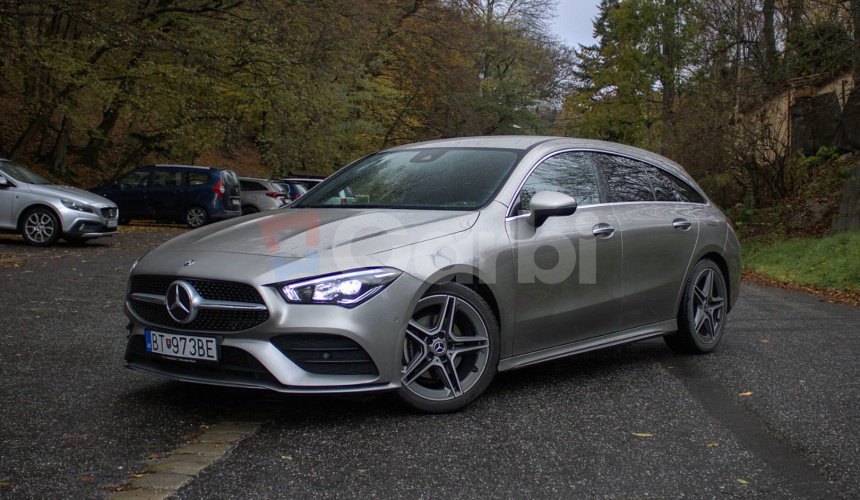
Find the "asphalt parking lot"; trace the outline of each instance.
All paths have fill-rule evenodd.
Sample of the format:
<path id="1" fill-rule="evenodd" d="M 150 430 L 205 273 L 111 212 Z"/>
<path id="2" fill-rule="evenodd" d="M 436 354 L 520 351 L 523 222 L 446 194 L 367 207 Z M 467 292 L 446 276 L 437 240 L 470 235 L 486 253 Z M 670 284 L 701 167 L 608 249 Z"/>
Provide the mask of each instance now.
<path id="1" fill-rule="evenodd" d="M 486 395 L 461 413 L 439 416 L 420 415 L 405 408 L 388 395 L 355 397 L 301 397 L 176 383 L 122 368 L 126 321 L 121 308 L 130 263 L 147 250 L 184 230 L 177 227 L 137 226 L 115 237 L 77 246 L 62 243 L 49 249 L 26 248 L 18 237 L 0 236 L 0 498 L 100 498 L 109 496 L 160 459 L 212 426 L 231 419 L 256 422 L 259 429 L 177 491 L 176 498 L 711 498 L 727 496 L 773 498 L 857 498 L 860 485 L 860 308 L 820 302 L 819 297 L 745 284 L 720 348 L 707 357 L 673 355 L 659 338 L 499 375 Z"/>

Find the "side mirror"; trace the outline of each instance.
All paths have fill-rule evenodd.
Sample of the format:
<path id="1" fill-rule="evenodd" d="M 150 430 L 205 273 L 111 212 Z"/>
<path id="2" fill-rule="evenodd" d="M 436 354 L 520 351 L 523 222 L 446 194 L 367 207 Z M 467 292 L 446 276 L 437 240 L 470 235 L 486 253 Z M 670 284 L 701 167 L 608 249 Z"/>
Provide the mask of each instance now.
<path id="1" fill-rule="evenodd" d="M 8 180 L 4 176 L 0 175 L 0 188 L 6 188 L 10 186 L 11 185 Z"/>
<path id="2" fill-rule="evenodd" d="M 555 216 L 568 216 L 573 214 L 577 208 L 577 201 L 572 197 L 562 193 L 551 191 L 541 191 L 534 194 L 530 201 L 530 214 L 528 219 L 529 223 L 535 227 L 539 227 L 545 222 L 548 217 Z"/>

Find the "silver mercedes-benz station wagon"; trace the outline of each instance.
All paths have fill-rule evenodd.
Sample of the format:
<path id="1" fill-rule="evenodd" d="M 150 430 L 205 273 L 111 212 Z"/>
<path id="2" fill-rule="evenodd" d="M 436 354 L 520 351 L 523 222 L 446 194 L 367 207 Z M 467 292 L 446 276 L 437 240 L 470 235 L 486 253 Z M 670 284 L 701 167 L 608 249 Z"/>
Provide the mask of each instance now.
<path id="1" fill-rule="evenodd" d="M 660 335 L 674 351 L 703 354 L 715 348 L 723 335 L 727 314 L 738 297 L 741 276 L 740 247 L 730 221 L 707 197 L 682 167 L 656 154 L 612 143 L 564 138 L 519 136 L 464 138 L 405 145 L 369 155 L 341 170 L 287 208 L 221 222 L 177 237 L 139 259 L 131 270 L 125 309 L 130 321 L 126 357 L 127 367 L 184 381 L 296 393 L 349 393 L 392 390 L 413 407 L 434 413 L 458 410 L 473 401 L 486 389 L 497 372 Z"/>

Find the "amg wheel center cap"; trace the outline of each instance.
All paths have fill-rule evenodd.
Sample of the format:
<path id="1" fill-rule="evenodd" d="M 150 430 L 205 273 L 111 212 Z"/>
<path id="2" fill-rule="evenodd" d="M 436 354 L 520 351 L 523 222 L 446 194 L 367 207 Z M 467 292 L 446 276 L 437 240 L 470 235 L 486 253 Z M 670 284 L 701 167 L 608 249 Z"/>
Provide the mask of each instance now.
<path id="1" fill-rule="evenodd" d="M 191 322 L 196 318 L 198 311 L 197 305 L 201 299 L 198 293 L 190 283 L 180 280 L 174 282 L 169 286 L 166 298 L 166 305 L 169 315 L 176 321 L 181 324 L 186 324 Z"/>
<path id="2" fill-rule="evenodd" d="M 431 349 L 436 356 L 441 356 L 446 353 L 448 349 L 447 344 L 445 340 L 440 338 L 433 341 L 431 345 Z"/>

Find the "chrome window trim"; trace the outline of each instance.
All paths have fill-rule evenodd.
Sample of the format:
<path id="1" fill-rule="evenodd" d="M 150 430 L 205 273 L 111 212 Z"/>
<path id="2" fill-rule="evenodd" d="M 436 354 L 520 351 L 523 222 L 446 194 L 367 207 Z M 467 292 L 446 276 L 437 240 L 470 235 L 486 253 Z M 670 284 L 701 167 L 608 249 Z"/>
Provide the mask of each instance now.
<path id="1" fill-rule="evenodd" d="M 699 206 L 712 206 L 709 198 L 681 177 L 663 168 L 648 161 L 625 154 L 602 150 L 589 148 L 569 148 L 549 153 L 537 160 L 534 165 L 530 167 L 527 173 L 516 189 L 515 193 L 507 205 L 508 209 L 506 220 L 514 220 L 521 217 L 527 216 L 529 214 L 513 215 L 513 210 L 515 201 L 520 194 L 524 185 L 537 167 L 551 157 L 560 154 L 575 152 L 596 153 L 622 157 L 635 161 L 641 162 L 677 177 L 695 192 L 699 194 L 705 201 L 705 203 L 684 202 L 672 201 L 642 201 L 620 202 L 612 202 L 582 205 L 584 207 L 605 206 L 615 204 L 650 203 L 678 203 Z"/>

